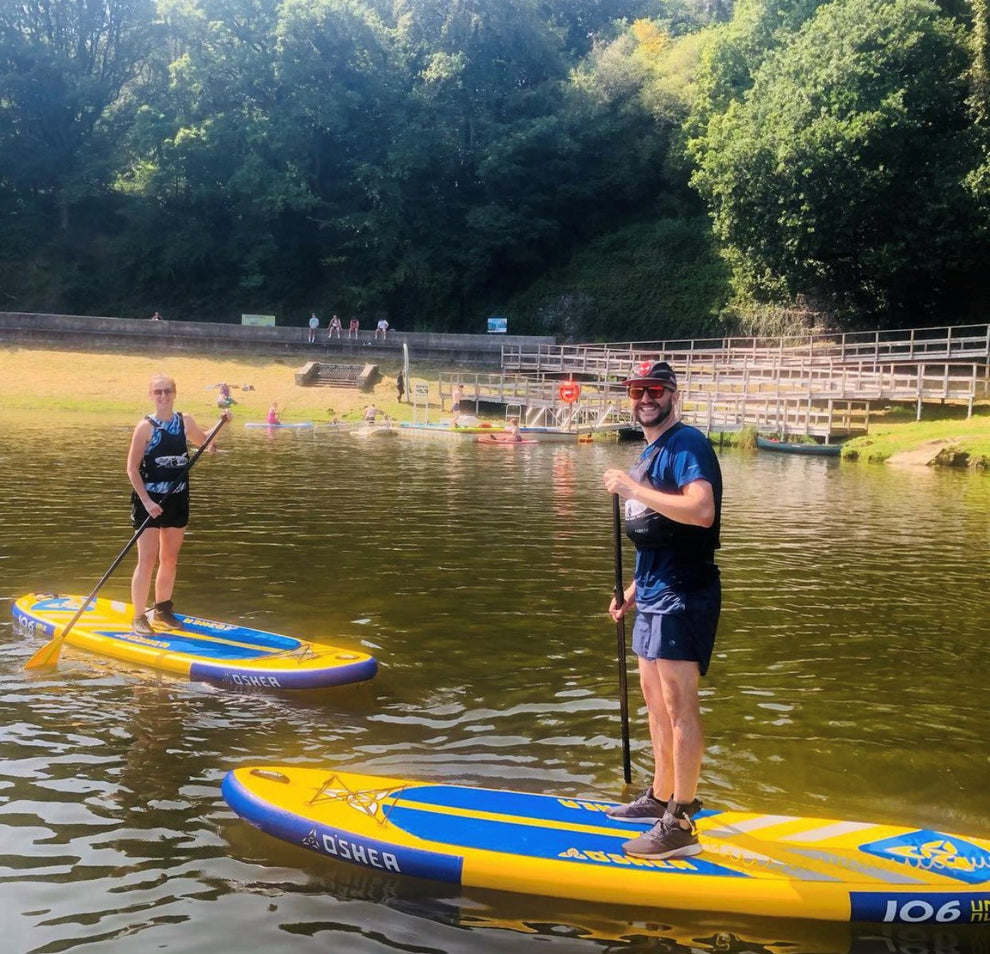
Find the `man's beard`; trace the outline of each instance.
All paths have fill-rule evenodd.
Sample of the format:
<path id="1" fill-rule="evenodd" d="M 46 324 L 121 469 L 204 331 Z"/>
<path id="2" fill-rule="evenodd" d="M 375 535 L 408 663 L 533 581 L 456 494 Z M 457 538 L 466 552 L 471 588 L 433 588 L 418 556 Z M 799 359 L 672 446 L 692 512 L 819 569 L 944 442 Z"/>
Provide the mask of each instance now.
<path id="1" fill-rule="evenodd" d="M 673 412 L 673 400 L 669 401 L 665 412 L 661 411 L 656 420 L 648 423 L 643 420 L 643 414 L 644 408 L 641 406 L 637 408 L 636 417 L 637 421 L 644 427 L 655 428 L 661 427 L 670 417 Z M 657 409 L 660 410 L 660 406 L 656 405 Z"/>

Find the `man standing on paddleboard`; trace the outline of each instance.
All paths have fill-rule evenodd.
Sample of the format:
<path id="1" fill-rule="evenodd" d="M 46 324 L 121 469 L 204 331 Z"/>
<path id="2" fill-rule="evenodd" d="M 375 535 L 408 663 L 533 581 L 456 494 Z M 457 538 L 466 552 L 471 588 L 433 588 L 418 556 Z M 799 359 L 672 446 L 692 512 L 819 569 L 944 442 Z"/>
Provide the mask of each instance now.
<path id="1" fill-rule="evenodd" d="M 151 379 L 148 392 L 155 405 L 155 414 L 145 416 L 134 429 L 127 460 L 127 475 L 132 486 L 131 503 L 132 525 L 136 531 L 148 517 L 152 518 L 137 540 L 138 561 L 132 577 L 133 633 L 150 637 L 155 632 L 145 610 L 150 592 L 152 574 L 157 561 L 158 570 L 155 576 L 155 601 L 151 621 L 163 628 L 177 628 L 182 625 L 173 613 L 172 596 L 176 577 L 178 557 L 189 516 L 188 457 L 187 437 L 201 447 L 208 435 L 191 416 L 173 410 L 177 386 L 171 377 L 159 373 Z M 230 410 L 223 410 L 221 417 L 227 421 L 232 417 Z"/>
<path id="2" fill-rule="evenodd" d="M 634 418 L 642 426 L 647 445 L 630 473 L 610 468 L 603 476 L 604 489 L 625 499 L 626 534 L 636 545 L 635 581 L 627 587 L 621 606 L 613 596 L 609 612 L 618 622 L 633 605 L 637 610 L 632 644 L 639 661 L 640 682 L 647 708 L 655 765 L 652 785 L 634 801 L 607 811 L 610 817 L 656 823 L 652 829 L 623 845 L 627 855 L 657 859 L 690 856 L 702 851 L 693 819 L 703 804 L 695 798 L 704 746 L 698 691 L 700 677 L 706 675 L 714 645 L 721 604 L 720 575 L 714 559 L 719 540 L 723 480 L 718 460 L 707 438 L 700 431 L 677 421 L 677 378 L 669 363 L 646 361 L 625 381 Z"/>

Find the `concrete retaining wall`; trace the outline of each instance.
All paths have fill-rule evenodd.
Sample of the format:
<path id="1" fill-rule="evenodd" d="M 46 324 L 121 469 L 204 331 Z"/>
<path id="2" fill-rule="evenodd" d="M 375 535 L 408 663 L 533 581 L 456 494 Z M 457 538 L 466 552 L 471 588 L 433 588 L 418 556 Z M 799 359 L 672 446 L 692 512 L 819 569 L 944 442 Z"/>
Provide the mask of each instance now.
<path id="1" fill-rule="evenodd" d="M 312 356 L 316 361 L 342 359 L 354 362 L 401 360 L 403 343 L 408 345 L 411 360 L 429 361 L 447 365 L 465 365 L 500 368 L 502 345 L 536 351 L 542 345 L 554 345 L 557 339 L 550 336 L 476 335 L 389 331 L 388 340 L 375 339 L 373 329 L 362 330 L 358 339 L 336 338 L 328 341 L 325 327 L 318 330 L 316 344 L 308 344 L 309 329 L 305 327 L 286 327 L 244 326 L 237 324 L 0 312 L 0 345 L 29 344 L 50 347 L 114 349 L 146 351 L 155 354 L 171 351 L 250 351 L 256 353 L 287 353 Z"/>

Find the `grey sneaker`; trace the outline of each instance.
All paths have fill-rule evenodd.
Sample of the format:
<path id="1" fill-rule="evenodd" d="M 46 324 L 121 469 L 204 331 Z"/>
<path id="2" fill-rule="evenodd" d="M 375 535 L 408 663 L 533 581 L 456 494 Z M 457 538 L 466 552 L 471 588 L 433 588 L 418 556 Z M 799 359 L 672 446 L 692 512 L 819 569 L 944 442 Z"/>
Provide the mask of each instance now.
<path id="1" fill-rule="evenodd" d="M 182 625 L 180 620 L 172 613 L 173 603 L 170 599 L 160 603 L 156 603 L 152 611 L 152 623 L 162 628 L 173 629 L 180 629 Z"/>
<path id="2" fill-rule="evenodd" d="M 623 849 L 629 856 L 659 860 L 696 855 L 703 851 L 692 816 L 703 807 L 697 799 L 686 805 L 670 802 L 672 810 L 668 810 L 654 827 L 637 838 L 623 844 Z M 686 820 L 690 827 L 686 829 L 680 826 L 678 819 Z"/>
<path id="3" fill-rule="evenodd" d="M 154 631 L 151 626 L 146 615 L 142 614 L 133 618 L 132 625 L 132 632 L 137 635 L 148 636 L 154 635 Z"/>
<path id="4" fill-rule="evenodd" d="M 667 803 L 656 800 L 651 786 L 632 802 L 606 809 L 606 815 L 612 819 L 656 823 L 660 821 L 667 809 Z"/>

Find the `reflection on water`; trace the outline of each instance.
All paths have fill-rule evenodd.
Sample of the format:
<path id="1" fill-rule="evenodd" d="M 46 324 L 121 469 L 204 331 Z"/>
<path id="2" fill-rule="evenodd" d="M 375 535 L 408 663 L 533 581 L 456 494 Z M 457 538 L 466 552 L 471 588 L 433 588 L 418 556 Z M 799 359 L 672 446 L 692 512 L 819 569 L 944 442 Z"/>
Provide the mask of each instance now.
<path id="1" fill-rule="evenodd" d="M 87 593 L 130 536 L 124 463 L 129 428 L 86 429 L 84 454 L 75 428 L 44 421 L 44 427 L 17 422 L 0 430 L 0 518 L 0 739 L 0 859 L 6 951 L 122 950 L 172 948 L 261 952 L 426 950 L 440 952 L 533 950 L 903 952 L 987 950 L 986 931 L 904 929 L 681 915 L 495 894 L 373 875 L 276 842 L 235 819 L 218 794 L 222 775 L 238 763 L 293 761 L 399 776 L 592 797 L 618 797 L 622 787 L 614 628 L 604 611 L 614 582 L 610 502 L 600 489 L 600 472 L 637 452 L 621 445 L 528 445 L 506 452 L 476 445 L 412 440 L 360 441 L 337 432 L 229 432 L 218 454 L 203 455 L 193 476 L 194 512 L 175 597 L 180 610 L 365 648 L 378 656 L 381 671 L 373 683 L 299 697 L 232 694 L 155 676 L 65 650 L 56 674 L 25 673 L 22 666 L 39 646 L 16 637 L 9 623 L 9 600 L 33 588 Z M 990 480 L 977 475 L 842 465 L 839 461 L 723 453 L 725 610 L 717 652 L 703 695 L 709 744 L 702 794 L 709 806 L 883 820 L 987 835 L 989 828 L 985 571 L 990 529 Z M 633 696 L 634 775 L 647 778 L 648 743 Z M 126 599 L 130 562 L 124 563 L 104 594 Z"/>

